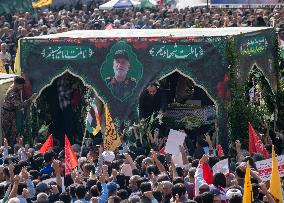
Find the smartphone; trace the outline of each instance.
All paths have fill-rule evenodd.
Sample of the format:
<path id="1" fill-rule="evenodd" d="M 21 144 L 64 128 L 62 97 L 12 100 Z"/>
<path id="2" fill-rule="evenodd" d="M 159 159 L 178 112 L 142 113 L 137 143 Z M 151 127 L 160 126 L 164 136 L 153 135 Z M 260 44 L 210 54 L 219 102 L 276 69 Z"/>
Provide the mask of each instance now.
<path id="1" fill-rule="evenodd" d="M 171 155 L 170 154 L 166 154 L 165 159 L 166 163 L 169 164 L 171 163 Z"/>

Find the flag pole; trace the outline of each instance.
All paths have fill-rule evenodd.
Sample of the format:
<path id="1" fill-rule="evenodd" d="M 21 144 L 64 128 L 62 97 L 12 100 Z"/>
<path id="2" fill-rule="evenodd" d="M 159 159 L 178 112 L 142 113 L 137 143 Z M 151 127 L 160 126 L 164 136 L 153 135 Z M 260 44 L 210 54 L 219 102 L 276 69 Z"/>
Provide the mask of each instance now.
<path id="1" fill-rule="evenodd" d="M 84 134 L 81 146 L 79 158 L 80 157 L 82 156 L 83 148 L 84 145 L 87 132 L 87 121 L 88 123 L 87 118 L 85 122 L 85 127 Z M 89 101 L 87 112 L 87 116 L 88 114 L 88 113 L 90 110 L 90 102 Z"/>
<path id="2" fill-rule="evenodd" d="M 80 152 L 80 156 L 78 157 L 81 157 L 82 156 L 83 148 L 84 145 L 87 132 L 87 127 L 85 127 L 84 134 L 81 146 Z"/>

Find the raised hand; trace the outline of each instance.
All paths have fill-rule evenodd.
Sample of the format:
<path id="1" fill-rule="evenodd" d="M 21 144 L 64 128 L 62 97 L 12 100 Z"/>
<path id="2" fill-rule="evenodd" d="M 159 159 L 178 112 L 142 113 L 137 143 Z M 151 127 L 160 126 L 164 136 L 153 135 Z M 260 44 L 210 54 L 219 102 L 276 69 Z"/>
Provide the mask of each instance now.
<path id="1" fill-rule="evenodd" d="M 157 158 L 157 152 L 156 152 L 153 150 L 151 150 L 151 158 L 154 160 L 158 159 Z"/>
<path id="2" fill-rule="evenodd" d="M 241 150 L 241 142 L 238 140 L 236 140 L 235 143 L 236 149 L 237 151 Z"/>
<path id="3" fill-rule="evenodd" d="M 10 163 L 8 167 L 9 173 L 11 173 L 9 174 L 14 173 L 14 171 L 15 167 L 13 163 Z"/>
<path id="4" fill-rule="evenodd" d="M 53 160 L 52 165 L 53 168 L 56 173 L 60 171 L 60 166 L 59 161 L 55 160 Z"/>
<path id="5" fill-rule="evenodd" d="M 112 175 L 112 177 L 116 177 L 118 173 L 119 172 L 115 169 L 112 169 L 111 177 Z"/>
<path id="6" fill-rule="evenodd" d="M 108 174 L 108 166 L 107 165 L 103 165 L 102 168 L 103 174 Z"/>
<path id="7" fill-rule="evenodd" d="M 200 160 L 200 164 L 201 162 L 202 164 L 207 162 L 209 159 L 209 155 L 208 154 L 204 154 Z"/>
<path id="8" fill-rule="evenodd" d="M 106 179 L 106 175 L 105 174 L 101 174 L 99 178 L 100 183 L 105 183 Z"/>
<path id="9" fill-rule="evenodd" d="M 263 181 L 262 183 L 259 184 L 260 188 L 259 189 L 262 194 L 266 195 L 268 192 L 266 185 Z"/>
<path id="10" fill-rule="evenodd" d="M 8 142 L 6 138 L 4 138 L 4 147 L 7 148 L 8 148 L 9 144 L 8 146 Z"/>
<path id="11" fill-rule="evenodd" d="M 19 184 L 20 180 L 20 176 L 19 175 L 15 175 L 14 178 L 14 184 L 17 185 Z"/>
<path id="12" fill-rule="evenodd" d="M 23 167 L 20 173 L 20 177 L 24 180 L 30 179 L 29 178 L 29 174 L 26 167 Z"/>
<path id="13" fill-rule="evenodd" d="M 205 140 L 207 143 L 211 143 L 211 139 L 209 134 L 208 131 L 205 135 Z"/>
<path id="14" fill-rule="evenodd" d="M 174 203 L 179 203 L 180 201 L 179 200 L 179 196 L 180 195 L 176 194 Z"/>
<path id="15" fill-rule="evenodd" d="M 185 152 L 185 150 L 184 146 L 180 145 L 179 144 L 179 149 L 181 153 Z"/>
<path id="16" fill-rule="evenodd" d="M 22 194 L 23 197 L 27 199 L 29 198 L 30 194 L 29 195 L 29 190 L 26 188 L 24 188 Z"/>
<path id="17" fill-rule="evenodd" d="M 124 153 L 125 158 L 128 162 L 132 161 L 132 158 L 128 153 Z"/>

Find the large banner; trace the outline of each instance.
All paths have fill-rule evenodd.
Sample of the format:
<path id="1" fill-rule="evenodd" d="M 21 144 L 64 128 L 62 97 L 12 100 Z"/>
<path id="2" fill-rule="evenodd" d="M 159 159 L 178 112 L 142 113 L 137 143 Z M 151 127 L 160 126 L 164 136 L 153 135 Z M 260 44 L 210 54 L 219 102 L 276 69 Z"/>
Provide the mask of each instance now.
<path id="1" fill-rule="evenodd" d="M 219 141 L 225 152 L 228 147 L 228 125 L 227 102 L 230 98 L 230 92 L 228 88 L 228 68 L 230 64 L 227 51 L 236 52 L 239 57 L 237 71 L 240 82 L 244 82 L 248 78 L 251 67 L 256 66 L 261 70 L 275 92 L 277 87 L 277 73 L 275 63 L 276 50 L 275 45 L 276 37 L 274 28 L 232 36 L 210 36 L 194 37 L 190 36 L 184 37 L 173 36 L 153 37 L 136 37 L 106 38 L 95 38 L 95 31 L 94 37 L 84 38 L 84 34 L 79 38 L 66 37 L 56 38 L 26 38 L 20 40 L 21 48 L 20 58 L 22 71 L 31 86 L 32 92 L 39 92 L 52 83 L 54 79 L 62 75 L 67 71 L 81 78 L 85 84 L 90 86 L 95 90 L 98 97 L 108 106 L 116 127 L 121 126 L 122 122 L 127 129 L 138 117 L 139 99 L 141 94 L 150 83 L 166 77 L 174 72 L 178 72 L 192 79 L 197 85 L 202 87 L 217 107 L 217 117 Z M 234 46 L 228 46 L 229 39 L 234 39 Z"/>
<path id="2" fill-rule="evenodd" d="M 33 92 L 38 92 L 47 85 L 51 83 L 53 78 L 60 76 L 67 70 L 76 75 L 82 78 L 84 82 L 94 88 L 98 96 L 103 102 L 108 104 L 112 116 L 117 127 L 123 121 L 126 128 L 134 120 L 138 119 L 138 110 L 139 97 L 149 84 L 174 72 L 177 71 L 193 79 L 197 84 L 202 86 L 217 105 L 221 104 L 228 99 L 229 95 L 227 86 L 228 80 L 228 63 L 226 51 L 226 37 L 201 37 L 195 38 L 189 37 L 183 38 L 161 37 L 153 38 L 149 37 L 145 38 L 99 39 L 80 38 L 80 39 L 61 38 L 53 39 L 21 39 L 21 66 L 24 73 L 27 78 L 31 83 Z M 217 112 L 221 114 L 218 118 L 219 134 L 223 134 L 227 136 L 227 123 L 224 109 L 220 106 Z"/>
<path id="3" fill-rule="evenodd" d="M 262 4 L 265 5 L 270 5 L 283 4 L 283 0 L 213 0 L 209 1 L 214 5 L 215 4 L 219 4 L 230 5 L 237 4 L 246 5 L 244 4 L 253 5 L 251 4 L 258 5 Z"/>

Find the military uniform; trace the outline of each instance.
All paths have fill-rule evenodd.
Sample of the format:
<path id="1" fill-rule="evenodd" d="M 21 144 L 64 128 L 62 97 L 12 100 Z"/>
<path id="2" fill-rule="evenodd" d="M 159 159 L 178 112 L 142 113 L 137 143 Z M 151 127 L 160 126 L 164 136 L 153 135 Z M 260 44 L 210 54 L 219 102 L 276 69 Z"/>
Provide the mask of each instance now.
<path id="1" fill-rule="evenodd" d="M 31 99 L 22 102 L 21 99 L 21 91 L 17 89 L 12 85 L 8 90 L 4 98 L 1 111 L 1 122 L 3 137 L 7 139 L 10 146 L 14 145 L 17 134 L 16 123 L 16 111 L 26 107 L 30 105 L 32 101 Z"/>
<path id="2" fill-rule="evenodd" d="M 110 78 L 106 78 L 106 82 L 108 87 L 111 91 L 114 96 L 122 100 L 123 100 L 130 96 L 131 95 L 133 90 L 136 86 L 136 82 L 135 78 L 131 78 L 127 77 L 123 82 L 119 82 L 113 77 L 108 77 Z"/>

